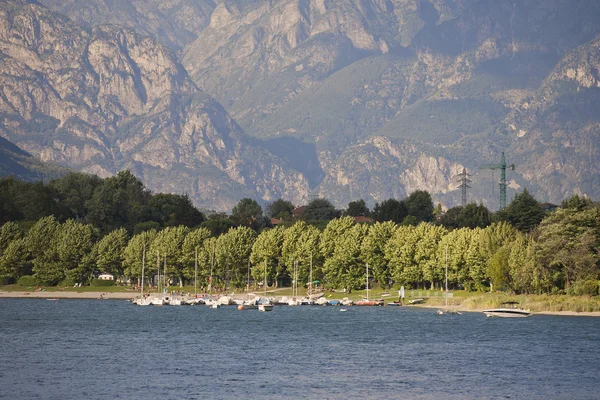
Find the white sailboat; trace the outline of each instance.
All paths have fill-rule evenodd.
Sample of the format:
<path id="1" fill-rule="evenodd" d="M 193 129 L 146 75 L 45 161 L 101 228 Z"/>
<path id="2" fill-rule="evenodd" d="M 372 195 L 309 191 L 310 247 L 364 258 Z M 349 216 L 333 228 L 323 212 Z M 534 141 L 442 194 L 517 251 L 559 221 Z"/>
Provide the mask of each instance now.
<path id="1" fill-rule="evenodd" d="M 296 259 L 294 262 L 293 278 L 292 297 L 288 302 L 288 305 L 292 306 L 296 306 L 301 304 L 301 302 L 298 298 L 298 263 Z"/>
<path id="2" fill-rule="evenodd" d="M 454 310 L 450 310 L 448 307 L 448 299 L 449 295 L 448 288 L 448 246 L 446 246 L 445 253 L 445 263 L 446 261 L 445 270 L 445 309 L 438 309 L 437 312 L 438 315 L 453 314 L 457 314 L 461 315 L 463 314 L 458 311 Z"/>
<path id="3" fill-rule="evenodd" d="M 142 267 L 141 288 L 140 297 L 134 300 L 133 303 L 140 306 L 147 306 L 152 304 L 150 298 L 144 295 L 144 287 L 145 259 L 145 252 L 146 248 L 145 245 L 143 249 L 142 260 Z"/>
<path id="4" fill-rule="evenodd" d="M 366 265 L 366 299 L 355 302 L 356 307 L 357 306 L 382 306 L 383 304 L 383 300 L 369 300 L 369 273 L 368 262 Z"/>
<path id="5" fill-rule="evenodd" d="M 263 312 L 268 311 L 272 311 L 273 309 L 273 305 L 267 297 L 267 261 L 265 258 L 264 275 L 264 301 L 258 304 L 258 310 Z"/>

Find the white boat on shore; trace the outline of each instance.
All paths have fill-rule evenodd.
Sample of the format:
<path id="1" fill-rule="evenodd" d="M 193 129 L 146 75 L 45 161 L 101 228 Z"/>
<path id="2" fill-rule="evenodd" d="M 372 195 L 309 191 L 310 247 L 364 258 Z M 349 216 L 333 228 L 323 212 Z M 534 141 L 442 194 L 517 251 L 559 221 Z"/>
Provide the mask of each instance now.
<path id="1" fill-rule="evenodd" d="M 521 308 L 517 308 L 518 302 L 506 302 L 501 305 L 506 306 L 504 307 L 484 310 L 482 312 L 488 317 L 516 318 L 523 318 L 528 317 L 532 314 L 529 310 L 525 310 Z"/>

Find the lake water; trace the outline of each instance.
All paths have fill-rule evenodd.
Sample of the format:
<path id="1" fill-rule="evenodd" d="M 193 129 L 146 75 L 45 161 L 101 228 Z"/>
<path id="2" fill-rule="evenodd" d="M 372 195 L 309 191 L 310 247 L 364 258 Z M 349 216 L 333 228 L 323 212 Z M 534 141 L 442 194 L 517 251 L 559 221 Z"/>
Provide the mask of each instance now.
<path id="1" fill-rule="evenodd" d="M 394 307 L 372 308 L 349 307 L 346 313 L 336 307 L 275 307 L 274 312 L 238 311 L 234 306 L 214 309 L 203 306 L 181 307 L 139 307 L 125 301 L 0 299 L 0 398 L 13 399 L 289 399 L 352 399 L 437 398 L 592 399 L 600 399 L 600 318 L 539 316 L 522 319 L 487 319 L 480 313 L 438 316 L 434 310 Z"/>

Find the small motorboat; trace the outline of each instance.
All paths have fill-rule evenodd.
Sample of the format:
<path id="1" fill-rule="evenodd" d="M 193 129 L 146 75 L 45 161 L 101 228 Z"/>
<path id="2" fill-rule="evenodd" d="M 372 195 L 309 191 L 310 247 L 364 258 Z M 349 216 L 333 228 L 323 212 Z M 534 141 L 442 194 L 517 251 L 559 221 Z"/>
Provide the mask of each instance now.
<path id="1" fill-rule="evenodd" d="M 258 310 L 261 311 L 265 312 L 266 311 L 272 311 L 274 306 L 270 303 L 262 303 L 258 305 Z"/>
<path id="2" fill-rule="evenodd" d="M 384 305 L 384 301 L 380 299 L 374 300 L 368 300 L 364 299 L 366 300 L 360 300 L 355 302 L 354 305 L 359 306 L 382 306 Z"/>
<path id="3" fill-rule="evenodd" d="M 505 307 L 483 310 L 482 312 L 488 317 L 493 317 L 516 318 L 521 318 L 528 317 L 532 314 L 529 310 L 525 310 L 517 307 L 518 302 L 506 302 L 501 304 Z"/>

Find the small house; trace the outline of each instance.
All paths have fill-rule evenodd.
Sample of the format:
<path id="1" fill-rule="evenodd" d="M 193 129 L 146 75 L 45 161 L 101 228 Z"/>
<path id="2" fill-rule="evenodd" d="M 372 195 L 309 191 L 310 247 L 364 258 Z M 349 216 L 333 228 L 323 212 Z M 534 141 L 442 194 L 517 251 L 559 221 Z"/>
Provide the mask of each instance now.
<path id="1" fill-rule="evenodd" d="M 112 274 L 106 273 L 102 273 L 104 274 L 100 274 L 97 279 L 100 280 L 114 280 L 114 276 Z"/>

